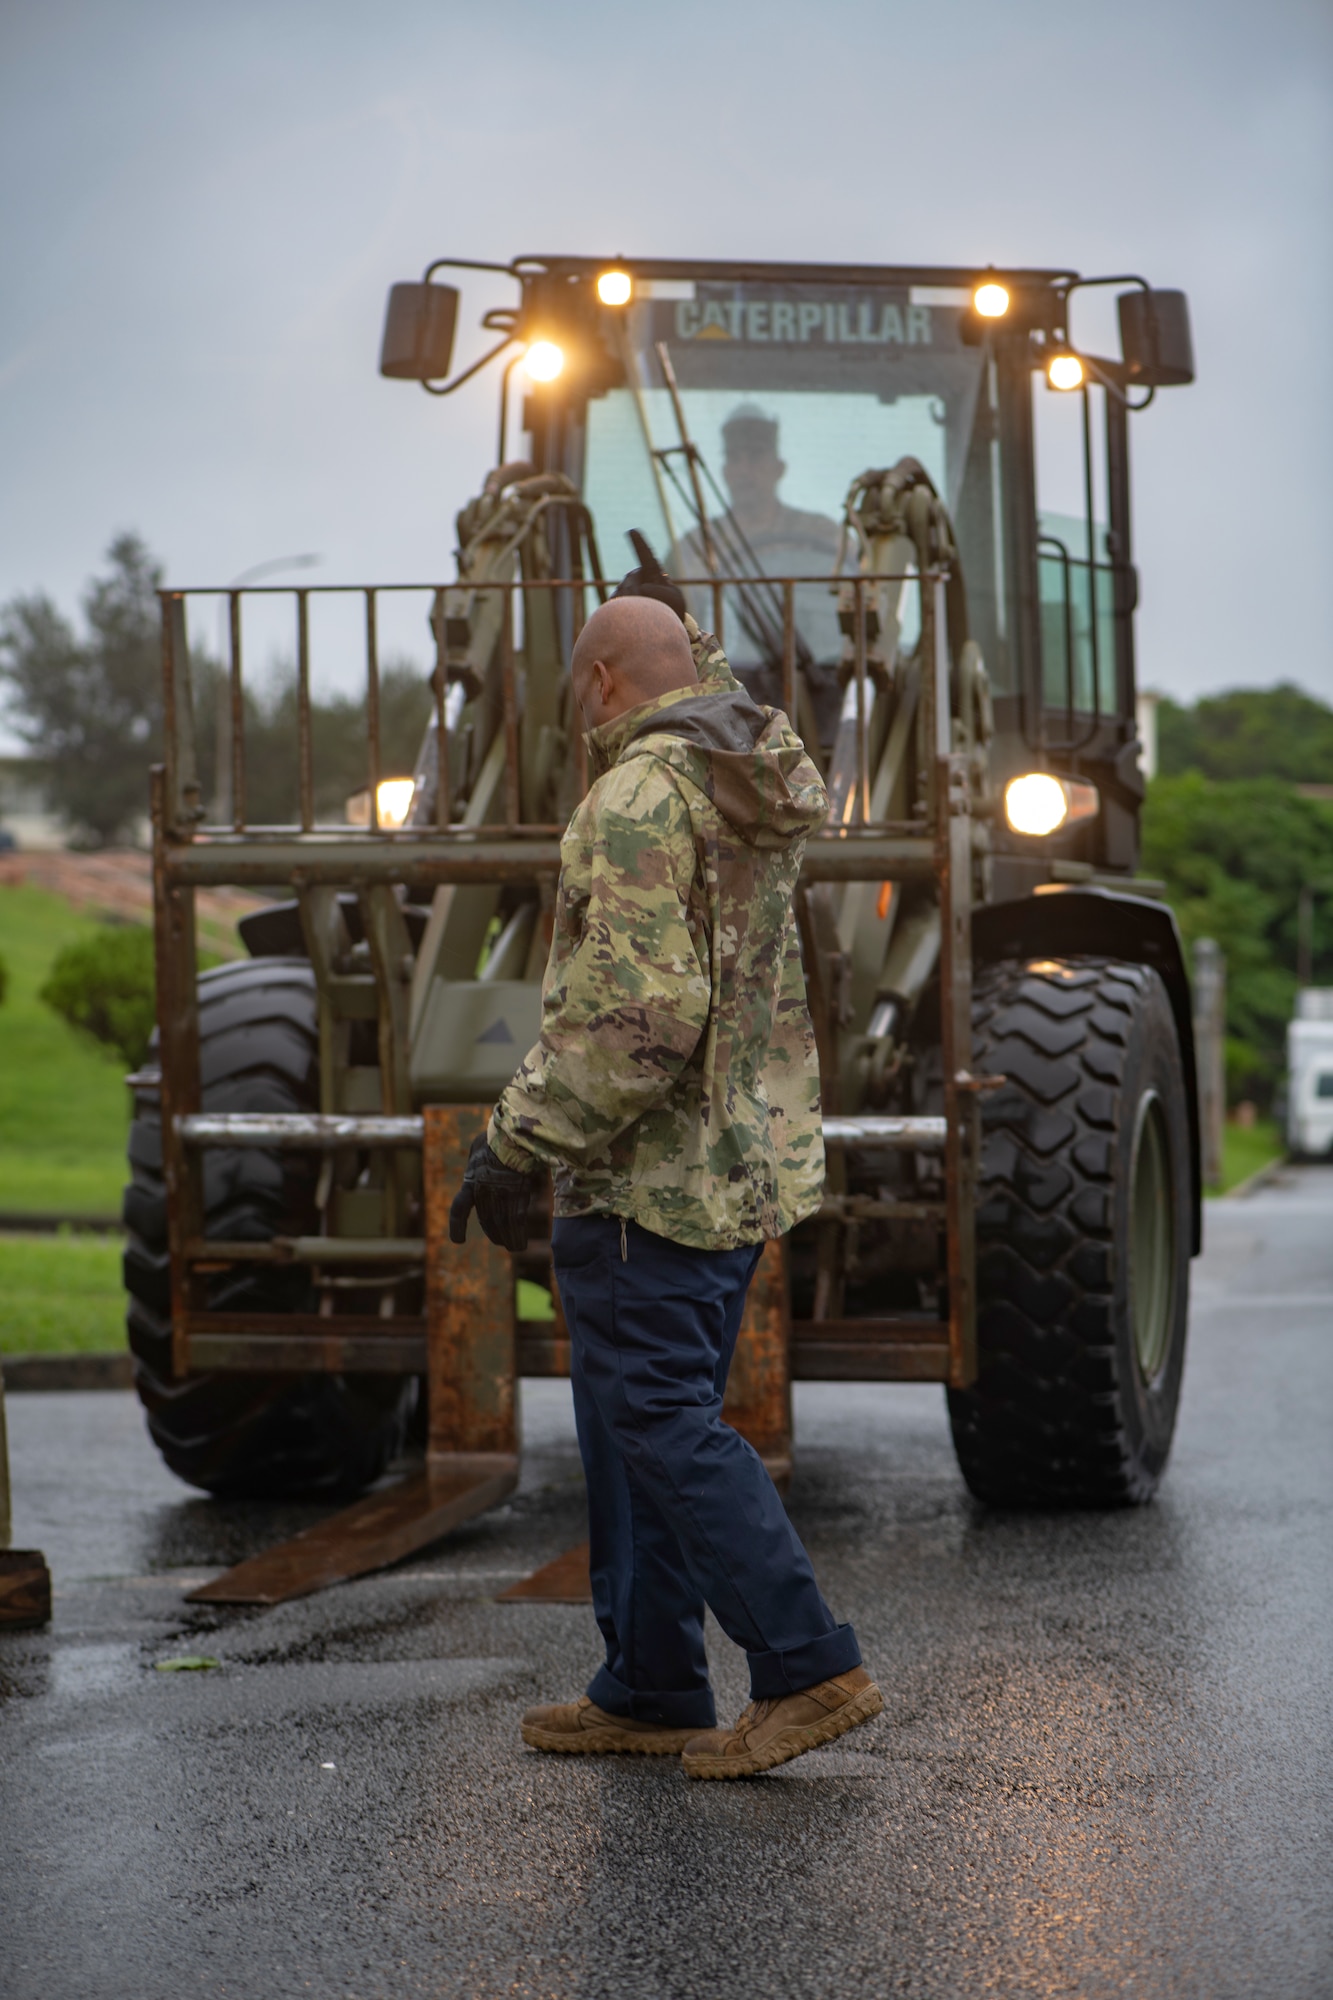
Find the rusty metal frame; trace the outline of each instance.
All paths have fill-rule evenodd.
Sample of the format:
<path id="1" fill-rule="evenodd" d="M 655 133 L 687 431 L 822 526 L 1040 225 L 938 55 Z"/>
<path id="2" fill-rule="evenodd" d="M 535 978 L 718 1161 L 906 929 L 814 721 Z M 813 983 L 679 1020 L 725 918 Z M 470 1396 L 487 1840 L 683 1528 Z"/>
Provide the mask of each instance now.
<path id="1" fill-rule="evenodd" d="M 166 755 L 153 780 L 153 858 L 163 1153 L 171 1272 L 173 1373 L 220 1367 L 422 1372 L 427 1380 L 429 1441 L 425 1473 L 195 1592 L 206 1601 L 271 1602 L 398 1559 L 500 1498 L 517 1480 L 519 1374 L 567 1373 L 569 1348 L 553 1279 L 556 1323 L 518 1325 L 512 1259 L 483 1241 L 447 1247 L 447 1205 L 489 1106 L 412 1109 L 407 1065 L 409 940 L 394 890 L 448 883 L 551 882 L 558 872 L 560 827 L 521 819 L 519 699 L 514 638 L 516 592 L 573 590 L 576 627 L 596 586 L 582 579 L 514 579 L 468 586 L 503 595 L 498 651 L 504 767 L 502 823 L 479 830 L 451 821 L 443 585 L 384 586 L 432 594 L 437 662 L 434 825 L 380 828 L 375 788 L 380 769 L 377 587 L 326 587 L 363 598 L 367 654 L 369 825 L 363 830 L 318 825 L 314 810 L 308 588 L 260 587 L 259 595 L 293 594 L 297 609 L 298 825 L 256 828 L 247 821 L 240 589 L 229 592 L 232 808 L 229 825 L 203 824 L 191 700 L 185 591 L 162 592 Z M 921 579 L 925 795 L 915 819 L 875 822 L 870 818 L 869 669 L 865 591 L 885 579 L 850 577 L 856 771 L 836 825 L 809 841 L 800 895 L 819 882 L 895 879 L 938 883 L 942 917 L 941 1022 L 945 1077 L 943 1119 L 827 1119 L 829 1145 L 897 1145 L 946 1155 L 946 1201 L 872 1201 L 846 1194 L 836 1171 L 820 1217 L 828 1227 L 882 1215 L 943 1223 L 947 1237 L 948 1321 L 912 1314 L 846 1320 L 831 1301 L 810 1321 L 791 1323 L 785 1246 L 768 1245 L 750 1294 L 728 1393 L 727 1414 L 782 1479 L 790 1466 L 792 1379 L 972 1381 L 976 1367 L 972 1229 L 978 1144 L 977 1081 L 970 1075 L 971 915 L 975 836 L 965 758 L 953 751 L 944 574 L 926 571 Z M 324 1076 L 320 1114 L 280 1121 L 286 1130 L 247 1141 L 323 1151 L 368 1147 L 384 1160 L 386 1230 L 378 1238 L 326 1236 L 241 1245 L 205 1239 L 200 1162 L 205 1145 L 247 1143 L 235 1120 L 201 1112 L 193 900 L 198 887 L 294 882 L 321 998 L 321 1054 L 327 1056 L 334 1005 L 379 1022 L 380 1114 L 343 1115 Z M 358 1267 L 396 1309 L 395 1284 L 424 1272 L 425 1312 L 270 1315 L 209 1311 L 203 1297 L 207 1273 L 244 1260 Z M 370 952 L 371 978 L 334 972 L 337 889 L 354 890 Z M 782 684 L 789 701 L 796 696 L 794 588 L 828 578 L 782 578 Z M 419 1174 L 425 1234 L 403 1233 Z M 719 594 L 736 578 L 702 579 Z"/>
<path id="2" fill-rule="evenodd" d="M 230 590 L 232 819 L 230 826 L 204 825 L 196 763 L 185 613 L 192 591 L 162 592 L 166 765 L 154 787 L 154 867 L 162 1060 L 164 1174 L 167 1182 L 173 1288 L 173 1359 L 178 1372 L 190 1367 L 191 1320 L 200 1310 L 196 1264 L 228 1259 L 335 1257 L 332 1241 L 265 1246 L 209 1245 L 203 1239 L 197 1153 L 182 1135 L 199 1106 L 197 1006 L 193 978 L 193 896 L 198 887 L 294 880 L 326 1018 L 320 1043 L 327 1044 L 332 988 L 346 1012 L 352 976 L 334 976 L 327 927 L 337 919 L 333 889 L 354 884 L 372 957 L 363 1012 L 378 1019 L 385 1116 L 408 1116 L 406 967 L 409 943 L 392 888 L 400 883 L 420 892 L 443 882 L 550 881 L 559 871 L 559 828 L 520 820 L 518 699 L 513 628 L 515 595 L 531 591 L 575 590 L 576 623 L 595 585 L 584 579 L 511 579 L 468 586 L 472 595 L 494 592 L 503 599 L 499 656 L 505 760 L 504 825 L 493 830 L 438 823 L 448 808 L 448 751 L 441 679 L 437 675 L 437 823 L 431 827 L 379 828 L 373 786 L 382 764 L 379 736 L 377 602 L 384 592 L 428 593 L 434 606 L 437 663 L 448 664 L 442 609 L 448 585 L 320 586 L 313 595 L 358 595 L 364 606 L 367 657 L 369 825 L 364 831 L 315 825 L 311 760 L 309 586 Z M 968 955 L 973 836 L 965 771 L 951 750 L 943 573 L 922 576 L 922 651 L 934 667 L 924 678 L 922 723 L 934 746 L 923 818 L 875 823 L 869 819 L 868 669 L 865 591 L 884 579 L 851 578 L 856 774 L 837 824 L 808 843 L 802 884 L 878 879 L 937 881 L 947 917 L 941 968 L 950 1198 L 951 1380 L 965 1382 L 974 1366 L 969 1182 L 975 1161 L 975 1098 L 969 1088 L 970 961 Z M 297 607 L 299 826 L 256 828 L 247 823 L 241 601 L 246 595 L 293 596 Z M 784 691 L 796 691 L 794 590 L 818 577 L 782 578 Z M 386 1262 L 423 1256 L 421 1240 L 401 1237 L 396 1226 L 366 1255 Z M 409 1140 L 390 1170 L 393 1216 L 402 1216 L 410 1185 Z M 214 1326 L 206 1336 L 219 1357 L 224 1334 Z M 322 1111 L 336 1113 L 326 1077 Z M 699 581 L 724 588 L 738 579 L 711 577 Z"/>
<path id="3" fill-rule="evenodd" d="M 461 840 L 478 834 L 445 817 L 430 829 L 386 829 L 378 826 L 374 787 L 382 767 L 379 703 L 379 603 L 385 597 L 429 597 L 437 668 L 436 713 L 440 750 L 447 750 L 444 686 L 451 669 L 446 631 L 446 596 L 502 599 L 499 658 L 507 763 L 514 759 L 518 701 L 514 638 L 514 603 L 531 595 L 574 593 L 576 633 L 601 593 L 597 579 L 585 577 L 515 577 L 458 583 L 412 582 L 388 585 L 256 585 L 219 591 L 200 587 L 159 591 L 162 612 L 167 786 L 166 828 L 172 841 L 201 839 L 230 849 L 227 834 L 261 840 L 268 836 L 339 835 L 367 852 L 386 838 L 397 846 L 430 832 Z M 360 831 L 318 824 L 313 815 L 309 602 L 313 598 L 359 597 L 364 607 L 367 704 L 367 782 L 371 792 L 369 824 Z M 295 604 L 297 640 L 298 819 L 287 827 L 265 827 L 251 823 L 246 810 L 246 767 L 243 674 L 243 601 L 254 598 L 291 598 Z M 198 779 L 187 628 L 188 604 L 222 594 L 227 599 L 231 712 L 232 811 L 227 824 L 207 821 Z M 866 591 L 910 578 L 878 575 L 843 578 L 855 601 L 853 673 L 857 684 L 858 744 L 868 710 L 865 689 L 868 661 Z M 797 700 L 794 590 L 804 586 L 828 586 L 829 576 L 815 573 L 768 579 L 782 594 L 783 694 L 793 703 Z M 559 836 L 561 825 L 523 822 L 517 813 L 517 765 L 505 775 L 514 788 L 504 826 L 507 836 Z M 753 583 L 753 577 L 710 573 L 705 577 L 681 579 L 682 587 L 724 591 Z M 863 795 L 852 825 L 871 826 Z M 945 576 L 929 571 L 922 579 L 923 597 Z M 444 762 L 441 797 L 447 814 L 448 770 Z M 916 821 L 880 827 L 885 834 L 919 825 Z"/>
<path id="4" fill-rule="evenodd" d="M 289 1367 L 346 1366 L 352 1341 L 371 1366 L 418 1368 L 425 1361 L 428 1437 L 424 1471 L 358 1503 L 303 1534 L 267 1550 L 190 1593 L 193 1602 L 276 1603 L 401 1560 L 502 1499 L 518 1484 L 518 1431 L 515 1293 L 510 1258 L 475 1231 L 465 1247 L 448 1244 L 448 1208 L 466 1162 L 471 1140 L 490 1107 L 431 1107 L 423 1113 L 422 1157 L 426 1222 L 426 1314 L 405 1337 L 394 1320 L 328 1319 L 322 1335 L 297 1330 L 279 1314 L 261 1333 L 237 1336 L 252 1343 L 248 1365 L 263 1365 L 258 1350 L 268 1341 Z M 227 1314 L 198 1314 L 195 1321 L 224 1321 Z M 208 1331 L 197 1335 L 208 1355 Z"/>

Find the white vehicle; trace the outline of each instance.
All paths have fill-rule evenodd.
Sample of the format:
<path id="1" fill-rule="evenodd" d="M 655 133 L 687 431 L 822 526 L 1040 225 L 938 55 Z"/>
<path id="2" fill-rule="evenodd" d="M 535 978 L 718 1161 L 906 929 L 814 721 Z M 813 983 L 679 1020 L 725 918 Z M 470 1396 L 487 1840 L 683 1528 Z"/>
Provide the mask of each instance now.
<path id="1" fill-rule="evenodd" d="M 1288 1026 L 1288 1065 L 1289 1079 L 1287 1139 L 1290 1152 L 1297 1157 L 1333 1154 L 1333 988 L 1306 988 L 1297 995 L 1297 1015 Z"/>

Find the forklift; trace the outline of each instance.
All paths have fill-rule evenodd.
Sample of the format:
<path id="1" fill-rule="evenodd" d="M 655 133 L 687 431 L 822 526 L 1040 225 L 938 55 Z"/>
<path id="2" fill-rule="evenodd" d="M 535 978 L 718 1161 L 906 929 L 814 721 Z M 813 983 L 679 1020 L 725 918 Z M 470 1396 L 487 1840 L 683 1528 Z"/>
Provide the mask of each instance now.
<path id="1" fill-rule="evenodd" d="M 151 780 L 158 1032 L 133 1088 L 125 1273 L 134 1374 L 155 1443 L 181 1478 L 216 1495 L 321 1496 L 351 1504 L 193 1593 L 203 1601 L 272 1602 L 396 1561 L 504 1498 L 518 1479 L 520 1379 L 568 1373 L 569 1347 L 546 1235 L 521 1254 L 448 1242 L 447 1211 L 472 1139 L 538 1033 L 562 830 L 588 783 L 568 660 L 583 622 L 629 565 L 631 531 L 658 554 L 757 701 L 786 711 L 822 770 L 831 811 L 807 846 L 796 910 L 820 1067 L 827 1182 L 818 1211 L 763 1253 L 738 1344 L 725 1411 L 782 1482 L 791 1472 L 794 1380 L 941 1383 L 962 1476 L 977 1499 L 999 1507 L 1110 1507 L 1149 1500 L 1170 1453 L 1183 1369 L 1191 1257 L 1200 1249 L 1200 1140 L 1189 987 L 1178 929 L 1157 885 L 1137 875 L 1143 785 L 1137 732 L 1129 418 L 1195 373 L 1186 298 L 1135 277 L 1085 278 L 1070 270 L 733 263 L 539 256 L 502 265 L 443 258 L 389 294 L 379 369 L 434 396 L 498 389 L 497 462 L 458 517 L 454 575 L 407 583 L 162 591 L 165 757 Z M 255 825 L 246 812 L 245 634 L 258 596 L 291 605 L 297 694 L 290 821 Z M 337 824 L 317 819 L 311 691 L 323 599 L 350 599 L 364 640 L 366 788 Z M 413 770 L 384 768 L 379 714 L 381 627 L 415 604 L 429 643 L 430 716 Z M 190 663 L 222 597 L 229 636 L 226 786 L 203 785 Z M 247 958 L 197 972 L 194 897 L 224 885 L 266 898 L 239 924 Z M 463 284 L 511 285 L 513 304 L 484 311 L 487 351 L 454 369 Z M 1094 287 L 1115 296 L 1120 352 L 1098 355 L 1074 340 L 1075 309 Z"/>

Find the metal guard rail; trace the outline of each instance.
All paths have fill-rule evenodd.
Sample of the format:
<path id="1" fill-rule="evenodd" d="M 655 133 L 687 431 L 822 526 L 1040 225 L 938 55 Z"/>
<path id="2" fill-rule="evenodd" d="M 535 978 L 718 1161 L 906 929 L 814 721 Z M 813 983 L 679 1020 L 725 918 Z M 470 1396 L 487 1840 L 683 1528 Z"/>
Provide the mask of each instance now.
<path id="1" fill-rule="evenodd" d="M 432 584 L 281 586 L 159 590 L 162 617 L 167 828 L 174 841 L 202 832 L 240 836 L 254 831 L 247 809 L 246 683 L 243 663 L 242 604 L 245 599 L 287 597 L 295 602 L 298 821 L 285 830 L 308 838 L 316 832 L 310 599 L 357 597 L 364 602 L 368 826 L 359 841 L 373 845 L 387 831 L 379 825 L 378 786 L 383 771 L 379 607 L 381 598 L 429 594 L 434 642 L 434 832 L 447 835 L 457 825 L 450 785 L 448 691 L 463 666 L 450 642 L 446 604 L 496 598 L 501 603 L 498 656 L 504 750 L 503 819 L 494 830 L 512 838 L 526 829 L 520 810 L 519 754 L 520 702 L 515 606 L 532 598 L 568 603 L 573 637 L 585 622 L 589 599 L 602 601 L 606 586 L 599 580 L 576 576 L 565 578 L 491 577 Z M 870 599 L 886 583 L 914 584 L 921 590 L 923 635 L 928 600 L 935 600 L 935 617 L 942 621 L 945 570 L 929 569 L 919 575 L 815 575 L 760 579 L 781 603 L 781 706 L 794 716 L 798 681 L 795 591 L 812 587 L 839 589 L 851 598 L 849 695 L 856 736 L 856 776 L 847 824 L 865 827 L 870 821 L 869 723 L 874 694 L 871 673 Z M 219 740 L 215 792 L 226 794 L 226 814 L 212 822 L 203 801 L 195 732 L 188 611 L 192 603 L 224 599 L 229 636 L 224 730 Z M 728 591 L 755 584 L 754 577 L 719 575 L 681 580 L 683 587 L 710 591 L 716 635 L 725 646 L 724 604 Z M 571 749 L 583 790 L 586 783 L 583 734 L 575 729 Z"/>
<path id="2" fill-rule="evenodd" d="M 423 1117 L 378 1115 L 243 1113 L 230 1114 L 198 1113 L 178 1116 L 175 1126 L 182 1140 L 189 1146 L 331 1151 L 344 1147 L 371 1148 L 419 1147 L 423 1140 Z M 941 1116 L 826 1116 L 822 1122 L 825 1146 L 872 1146 L 898 1150 L 943 1151 L 947 1136 L 947 1121 Z"/>

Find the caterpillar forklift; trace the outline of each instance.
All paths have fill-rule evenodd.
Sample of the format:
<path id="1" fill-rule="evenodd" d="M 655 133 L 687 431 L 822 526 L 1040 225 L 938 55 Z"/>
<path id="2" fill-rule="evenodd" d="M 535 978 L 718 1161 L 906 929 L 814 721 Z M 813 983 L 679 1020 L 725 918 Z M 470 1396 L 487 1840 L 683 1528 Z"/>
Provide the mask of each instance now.
<path id="1" fill-rule="evenodd" d="M 162 592 L 166 752 L 152 789 L 158 1016 L 153 1056 L 134 1078 L 125 1272 L 136 1379 L 154 1441 L 180 1477 L 217 1495 L 322 1496 L 345 1503 L 323 1523 L 196 1591 L 209 1601 L 272 1602 L 395 1561 L 505 1497 L 518 1477 L 520 1378 L 568 1373 L 569 1347 L 545 1240 L 514 1257 L 483 1241 L 448 1243 L 447 1206 L 491 1104 L 537 1036 L 562 830 L 588 780 L 568 661 L 582 623 L 633 560 L 631 532 L 660 556 L 755 697 L 790 714 L 825 776 L 831 812 L 807 850 L 796 907 L 821 1073 L 827 1177 L 820 1209 L 760 1261 L 725 1408 L 781 1480 L 792 1468 L 791 1382 L 823 1379 L 943 1384 L 961 1474 L 977 1499 L 1001 1507 L 1111 1507 L 1150 1499 L 1167 1461 L 1182 1383 L 1190 1260 L 1200 1242 L 1200 1146 L 1189 992 L 1180 939 L 1157 885 L 1140 880 L 1129 417 L 1194 375 L 1184 294 L 1066 271 L 524 257 L 502 266 L 443 259 L 389 294 L 380 373 L 447 397 L 491 374 L 498 391 L 498 460 L 458 519 L 454 574 L 406 584 L 290 589 L 297 693 L 289 823 L 257 826 L 246 816 L 245 656 L 256 590 Z M 364 638 L 366 788 L 338 823 L 318 819 L 311 698 L 325 598 L 350 599 Z M 413 771 L 384 768 L 379 721 L 381 631 L 409 605 L 429 646 L 430 715 Z M 201 781 L 190 663 L 222 597 L 230 640 L 226 785 Z M 196 973 L 194 895 L 225 884 L 266 898 L 239 924 L 247 958 Z M 463 284 L 512 287 L 512 301 L 481 316 L 494 344 L 453 370 Z M 1101 355 L 1074 336 L 1093 292 L 1115 299 L 1119 352 Z"/>

